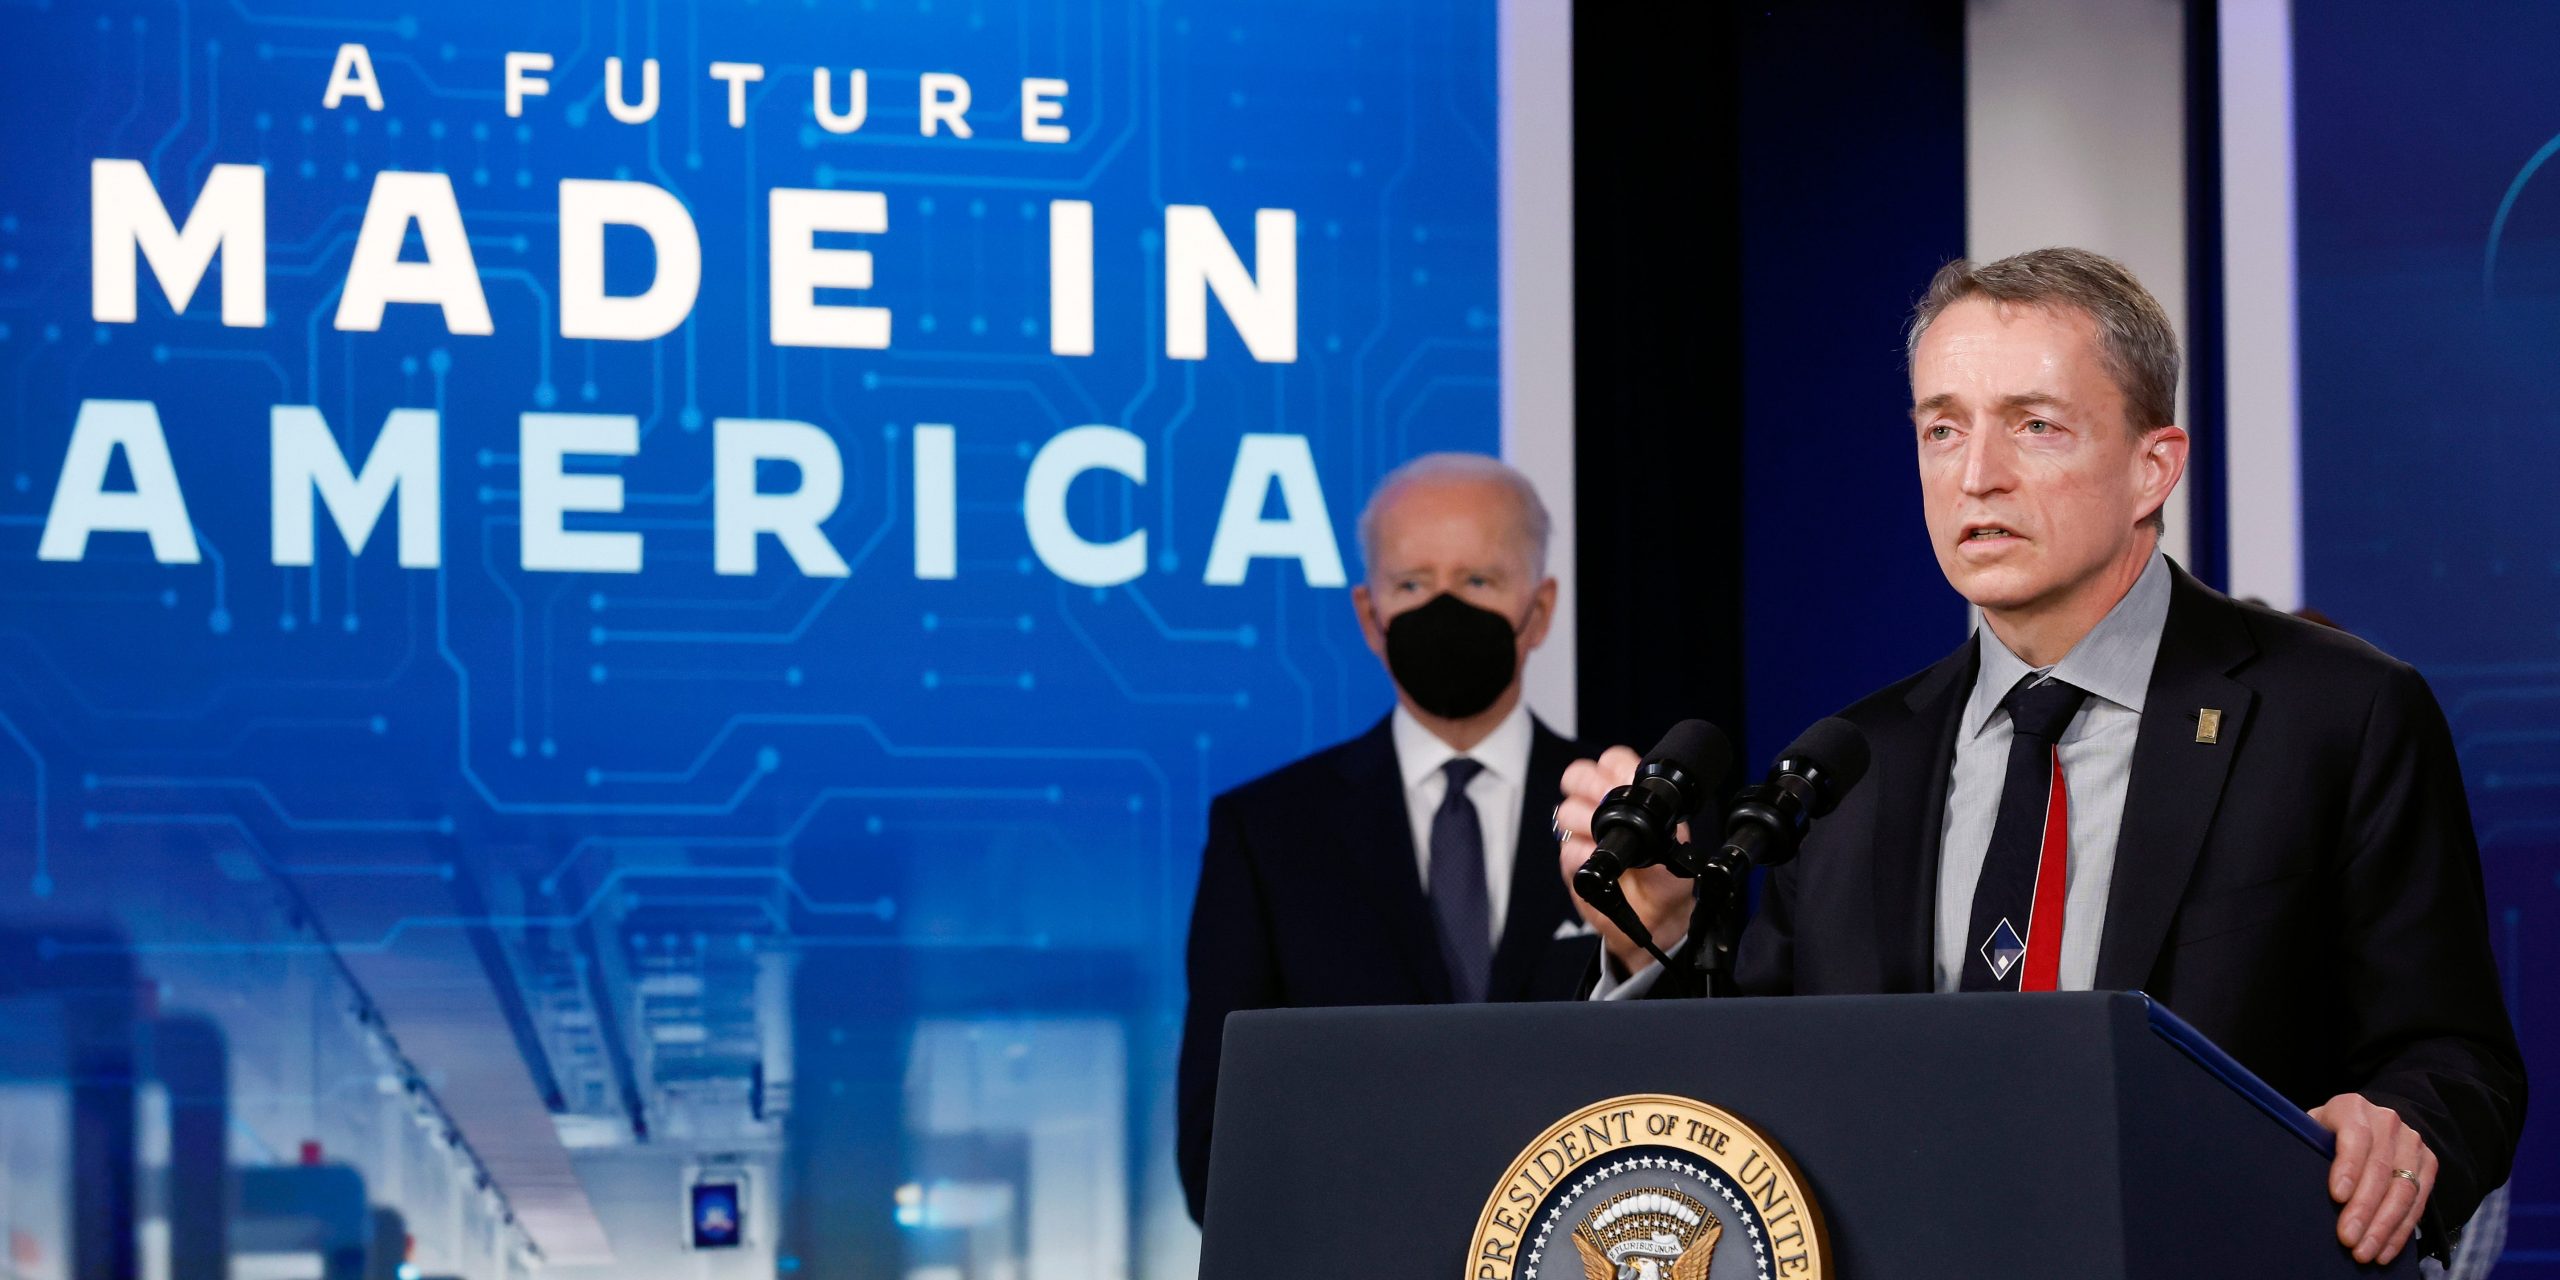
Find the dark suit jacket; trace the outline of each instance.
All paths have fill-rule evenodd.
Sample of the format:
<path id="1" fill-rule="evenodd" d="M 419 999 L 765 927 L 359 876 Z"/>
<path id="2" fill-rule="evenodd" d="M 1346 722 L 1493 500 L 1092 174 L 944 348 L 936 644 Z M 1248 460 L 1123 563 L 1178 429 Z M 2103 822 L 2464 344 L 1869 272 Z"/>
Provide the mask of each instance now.
<path id="1" fill-rule="evenodd" d="M 1385 719 L 1366 733 L 1229 791 L 1213 801 L 1188 946 L 1189 1001 L 1179 1065 L 1178 1165 L 1194 1219 L 1204 1212 L 1209 1145 L 1224 1021 L 1236 1010 L 1284 1007 L 1446 1003 L 1453 995 L 1421 879 L 1390 723 Z M 1492 960 L 1489 1000 L 1574 999 L 1592 950 L 1555 942 L 1559 927 L 1577 919 L 1559 873 L 1550 820 L 1562 772 L 1578 753 L 1574 745 L 1536 723 L 1503 931 Z"/>
<path id="2" fill-rule="evenodd" d="M 2158 998 L 2303 1107 L 2354 1091 L 2399 1111 L 2442 1161 L 2430 1214 L 2439 1245 L 2507 1175 L 2522 1123 L 2526 1082 L 2490 947 L 2478 853 L 2449 727 L 2425 682 L 2413 669 L 2344 633 L 2221 596 L 2179 569 L 2137 739 L 2095 980 L 2099 990 L 2140 989 Z M 1874 761 L 1865 779 L 1809 836 L 1800 857 L 1771 874 L 1735 964 L 1746 994 L 1927 992 L 1931 989 L 1940 835 L 1956 730 L 1974 680 L 1978 651 L 1971 640 L 1948 658 L 1842 712 L 1866 733 Z M 2217 743 L 2197 742 L 2200 708 L 2222 711 Z"/>

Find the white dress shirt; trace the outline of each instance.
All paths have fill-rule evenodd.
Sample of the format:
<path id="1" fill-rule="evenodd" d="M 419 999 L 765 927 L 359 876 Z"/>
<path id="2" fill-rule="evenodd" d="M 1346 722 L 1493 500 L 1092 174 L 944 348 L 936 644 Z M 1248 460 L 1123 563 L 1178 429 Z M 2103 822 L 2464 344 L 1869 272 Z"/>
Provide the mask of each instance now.
<path id="1" fill-rule="evenodd" d="M 1941 834 L 1941 854 L 1935 906 L 1934 987 L 1941 992 L 1959 990 L 1966 956 L 1972 903 L 1995 825 L 2013 731 L 2000 702 L 2029 672 L 2066 681 L 2091 694 L 2057 740 L 2070 804 L 2070 854 L 2057 989 L 2092 989 L 2116 858 L 2118 837 L 2144 701 L 2168 612 L 2172 586 L 2166 557 L 2156 550 L 2142 575 L 2121 601 L 2055 666 L 2032 669 L 1983 625 L 1975 632 L 1980 655 L 1977 677 L 1960 721 Z M 1608 960 L 1590 999 L 1640 999 L 1660 974 L 1658 961 L 1622 979 Z"/>
<path id="2" fill-rule="evenodd" d="M 2056 742 L 2069 802 L 2069 860 L 2057 987 L 2062 990 L 2092 989 L 2116 859 L 2118 837 L 2144 703 L 2168 611 L 2172 584 L 2166 558 L 2156 550 L 2142 576 L 2108 614 L 2054 666 L 2033 670 L 1985 626 L 1976 631 L 1980 655 L 1977 677 L 1958 729 L 1943 822 L 1936 913 L 1934 988 L 1942 992 L 1960 989 L 1965 958 L 1983 940 L 1967 938 L 1975 892 L 1992 837 L 2014 733 L 2001 701 L 2031 671 L 2042 679 L 2060 679 L 2090 694 Z"/>
<path id="3" fill-rule="evenodd" d="M 1469 783 L 1465 794 L 1476 809 L 1483 840 L 1489 911 L 1489 937 L 1499 946 L 1516 860 L 1520 817 L 1533 743 L 1532 719 L 1524 701 L 1465 756 L 1484 766 Z M 1400 770 L 1418 871 L 1426 897 L 1429 891 L 1431 826 L 1445 795 L 1447 779 L 1442 766 L 1462 754 L 1434 735 L 1399 703 L 1391 718 L 1391 734 Z"/>

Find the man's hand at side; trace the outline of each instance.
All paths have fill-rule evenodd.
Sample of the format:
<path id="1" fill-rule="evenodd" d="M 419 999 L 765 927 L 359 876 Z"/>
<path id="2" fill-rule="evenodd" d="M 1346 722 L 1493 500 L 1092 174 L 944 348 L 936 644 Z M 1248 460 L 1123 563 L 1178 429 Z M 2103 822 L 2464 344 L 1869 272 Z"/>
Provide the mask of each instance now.
<path id="1" fill-rule="evenodd" d="M 2329 1193 L 2342 1206 L 2337 1235 L 2358 1262 L 2390 1263 L 2404 1248 L 2422 1215 L 2435 1183 L 2439 1165 L 2437 1157 L 2397 1112 L 2355 1093 L 2340 1094 L 2308 1114 L 2337 1136 L 2336 1154 L 2329 1176 Z M 2398 1176 L 2399 1170 L 2407 1170 L 2415 1178 Z"/>
<path id="2" fill-rule="evenodd" d="M 1642 758 L 1631 748 L 1615 745 L 1596 760 L 1575 760 L 1560 780 L 1563 797 L 1555 816 L 1560 835 L 1560 869 L 1570 892 L 1573 876 L 1596 850 L 1591 824 L 1597 807 L 1611 789 L 1631 782 Z M 1621 889 L 1662 950 L 1668 951 L 1686 935 L 1693 900 L 1690 883 L 1658 865 L 1630 871 L 1619 880 Z M 1633 974 L 1651 961 L 1641 944 L 1623 933 L 1577 895 L 1571 896 L 1583 919 L 1598 931 L 1621 974 Z M 1685 824 L 1676 837 L 1686 839 Z"/>

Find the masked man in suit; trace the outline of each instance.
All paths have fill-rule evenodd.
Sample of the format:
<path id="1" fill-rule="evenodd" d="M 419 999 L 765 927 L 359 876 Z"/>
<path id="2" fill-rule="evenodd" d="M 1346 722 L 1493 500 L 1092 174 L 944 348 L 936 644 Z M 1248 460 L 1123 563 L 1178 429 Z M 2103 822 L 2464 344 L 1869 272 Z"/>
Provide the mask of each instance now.
<path id="1" fill-rule="evenodd" d="M 2521 1127 L 2526 1083 L 2489 943 L 2478 854 L 2447 721 L 2418 673 L 2359 639 L 2209 590 L 2160 553 L 2161 509 L 2183 472 L 2189 441 L 2172 419 L 2179 363 L 2176 335 L 2156 302 L 2119 264 L 2081 250 L 2053 249 L 1941 270 L 1910 323 L 1911 426 L 1929 537 L 1948 582 L 1981 611 L 1984 626 L 1943 661 L 1846 709 L 1873 751 L 1869 774 L 1768 880 L 1735 962 L 1746 994 L 2141 989 L 2162 1000 L 2337 1134 L 2328 1190 L 2340 1206 L 2337 1237 L 2361 1261 L 2396 1257 L 2423 1219 L 2436 1249 L 2506 1177 Z M 1589 855 L 1593 802 L 1632 773 L 1634 753 L 1616 748 L 1569 770 L 1559 821 L 1567 875 Z M 1607 930 L 1600 998 L 1695 993 L 1695 967 L 1648 965 L 1633 940 Z M 1645 923 L 1668 948 L 1687 927 L 1686 885 L 1655 868 L 1627 880 Z"/>
<path id="2" fill-rule="evenodd" d="M 1223 1023 L 1237 1009 L 1567 999 L 1576 997 L 1591 946 L 1554 873 L 1551 796 L 1576 748 L 1535 720 L 1522 700 L 1521 669 L 1550 629 L 1558 584 L 1544 572 L 1550 518 L 1526 477 L 1492 457 L 1440 453 L 1412 461 L 1385 479 L 1358 524 L 1366 581 L 1351 592 L 1363 634 L 1396 683 L 1397 706 L 1369 731 L 1220 795 L 1212 805 L 1188 947 L 1189 1002 L 1179 1067 L 1179 1168 L 1193 1216 L 1203 1216 Z"/>

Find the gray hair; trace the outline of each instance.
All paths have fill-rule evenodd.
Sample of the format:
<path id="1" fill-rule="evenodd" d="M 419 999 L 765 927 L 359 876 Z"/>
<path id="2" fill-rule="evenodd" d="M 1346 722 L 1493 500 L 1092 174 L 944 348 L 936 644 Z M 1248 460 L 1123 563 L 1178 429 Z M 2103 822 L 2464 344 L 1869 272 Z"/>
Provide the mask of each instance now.
<path id="1" fill-rule="evenodd" d="M 1374 575 L 1378 524 L 1390 494 L 1414 483 L 1445 480 L 1475 480 L 1495 482 L 1509 492 L 1516 508 L 1516 525 L 1534 577 L 1545 577 L 1552 518 L 1530 480 L 1521 471 L 1489 455 L 1442 451 L 1410 460 L 1389 473 L 1376 487 L 1358 519 L 1357 532 L 1365 575 Z"/>
<path id="2" fill-rule="evenodd" d="M 2088 315 L 2097 327 L 2102 364 L 2126 399 L 2127 426 L 2137 434 L 2174 423 L 2181 361 L 2179 338 L 2162 306 L 2120 262 L 2084 249 L 2056 247 L 2029 251 L 1980 265 L 1960 258 L 1939 269 L 1914 311 L 1906 330 L 1906 369 L 1916 361 L 1916 351 L 1929 325 L 1950 306 L 1967 298 L 1982 297 L 2001 304 L 2074 308 Z M 2146 522 L 2162 528 L 2162 517 L 2156 510 Z"/>
<path id="3" fill-rule="evenodd" d="M 2130 424 L 2138 431 L 2173 424 L 2181 364 L 2179 339 L 2163 308 L 2123 265 L 2099 254 L 2074 248 L 2048 248 L 2026 252 L 1981 265 L 1960 258 L 1939 269 L 1914 311 L 1906 332 L 1906 362 L 1912 361 L 1926 329 L 1944 310 L 1963 299 L 1980 296 L 2004 304 L 2077 308 L 2096 321 L 2103 361 L 2126 398 Z"/>

